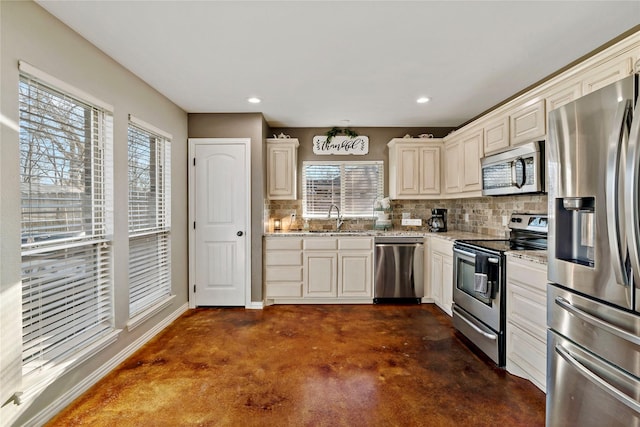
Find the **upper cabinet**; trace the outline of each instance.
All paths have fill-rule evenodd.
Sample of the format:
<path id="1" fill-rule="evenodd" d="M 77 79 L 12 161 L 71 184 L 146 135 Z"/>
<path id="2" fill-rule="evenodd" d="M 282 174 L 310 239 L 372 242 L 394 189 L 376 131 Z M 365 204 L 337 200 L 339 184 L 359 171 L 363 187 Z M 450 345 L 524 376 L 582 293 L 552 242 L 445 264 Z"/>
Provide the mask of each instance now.
<path id="1" fill-rule="evenodd" d="M 533 140 L 542 137 L 546 134 L 546 127 L 545 104 L 544 99 L 528 102 L 514 110 L 510 114 L 510 141 L 511 145 L 515 145 Z"/>
<path id="2" fill-rule="evenodd" d="M 388 144 L 389 150 L 389 191 L 391 199 L 425 199 L 440 196 L 441 190 L 440 186 L 441 174 L 440 166 L 442 139 L 393 138 Z"/>
<path id="3" fill-rule="evenodd" d="M 484 128 L 477 128 L 470 131 L 465 131 L 446 141 L 445 146 L 445 180 L 446 192 L 448 196 L 459 195 L 462 193 L 474 192 L 474 195 L 481 191 L 481 177 L 480 160 L 484 152 Z M 473 195 L 463 193 L 462 197 L 470 197 Z"/>
<path id="4" fill-rule="evenodd" d="M 297 197 L 297 151 L 299 144 L 299 140 L 292 138 L 285 139 L 267 139 L 267 198 L 273 200 L 295 200 Z"/>
<path id="5" fill-rule="evenodd" d="M 582 81 L 575 81 L 565 86 L 563 86 L 552 91 L 545 97 L 546 107 L 547 114 L 551 111 L 577 99 L 582 96 Z"/>
<path id="6" fill-rule="evenodd" d="M 505 115 L 504 117 L 498 117 L 493 119 L 484 126 L 484 152 L 486 153 L 498 151 L 506 148 L 510 145 L 509 132 L 509 116 Z"/>
<path id="7" fill-rule="evenodd" d="M 585 95 L 630 75 L 633 70 L 633 58 L 624 54 L 622 57 L 618 57 L 599 65 L 588 71 L 585 74 L 582 81 L 582 89 L 583 95 Z"/>

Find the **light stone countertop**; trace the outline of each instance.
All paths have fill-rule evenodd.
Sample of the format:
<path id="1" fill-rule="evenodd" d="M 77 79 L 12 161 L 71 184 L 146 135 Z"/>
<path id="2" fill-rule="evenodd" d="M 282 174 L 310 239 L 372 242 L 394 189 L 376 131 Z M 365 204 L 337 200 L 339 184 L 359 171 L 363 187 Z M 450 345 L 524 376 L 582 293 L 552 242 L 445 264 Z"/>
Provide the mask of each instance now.
<path id="1" fill-rule="evenodd" d="M 546 265 L 547 265 L 547 250 L 521 250 L 519 251 L 507 251 L 506 255 L 510 257 L 523 259 Z"/>
<path id="2" fill-rule="evenodd" d="M 416 236 L 433 237 L 451 241 L 460 240 L 484 239 L 485 240 L 500 239 L 500 237 L 470 232 L 454 230 L 445 232 L 411 231 L 395 230 L 384 231 L 382 230 L 369 230 L 347 231 L 333 232 L 329 231 L 325 232 L 295 231 L 265 233 L 264 237 L 337 237 L 341 236 L 348 237 L 356 237 L 360 236 L 365 237 L 388 236 Z M 507 251 L 505 255 L 523 259 L 547 265 L 547 250 L 521 250 L 519 251 Z"/>

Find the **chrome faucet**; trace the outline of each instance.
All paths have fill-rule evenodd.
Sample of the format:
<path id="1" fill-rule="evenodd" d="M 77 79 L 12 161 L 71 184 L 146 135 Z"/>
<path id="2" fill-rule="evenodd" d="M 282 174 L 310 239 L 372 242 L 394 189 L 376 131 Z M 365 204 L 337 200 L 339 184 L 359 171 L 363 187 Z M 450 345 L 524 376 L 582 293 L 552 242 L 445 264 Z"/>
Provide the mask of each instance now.
<path id="1" fill-rule="evenodd" d="M 336 209 L 337 213 L 336 226 L 336 230 L 338 230 L 339 231 L 341 226 L 343 225 L 343 221 L 341 216 L 340 213 L 339 207 L 335 204 L 331 204 L 331 205 L 328 211 L 327 218 L 331 218 L 331 212 L 334 206 Z"/>

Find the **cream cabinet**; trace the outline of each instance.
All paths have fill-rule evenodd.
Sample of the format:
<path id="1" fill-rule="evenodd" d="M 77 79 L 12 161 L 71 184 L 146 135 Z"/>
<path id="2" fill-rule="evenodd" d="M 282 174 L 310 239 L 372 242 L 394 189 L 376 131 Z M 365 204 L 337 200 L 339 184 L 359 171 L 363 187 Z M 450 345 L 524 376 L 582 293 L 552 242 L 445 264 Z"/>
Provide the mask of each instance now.
<path id="1" fill-rule="evenodd" d="M 445 187 L 447 195 L 456 195 L 462 193 L 472 192 L 479 195 L 481 190 L 481 175 L 480 160 L 483 154 L 483 142 L 484 136 L 482 128 L 478 128 L 469 132 L 459 134 L 446 142 L 444 147 L 445 169 L 444 173 L 445 179 Z"/>
<path id="2" fill-rule="evenodd" d="M 582 79 L 582 91 L 584 95 L 594 91 L 631 75 L 633 68 L 633 57 L 624 54 L 623 56 L 614 58 L 587 71 Z"/>
<path id="3" fill-rule="evenodd" d="M 335 302 L 343 300 L 350 301 L 354 299 L 364 301 L 372 301 L 373 255 L 373 237 L 315 237 L 303 239 L 303 297 L 307 299 L 330 299 Z"/>
<path id="4" fill-rule="evenodd" d="M 533 140 L 542 137 L 546 134 L 546 126 L 545 103 L 544 99 L 538 99 L 525 103 L 510 113 L 510 144 L 515 145 Z"/>
<path id="5" fill-rule="evenodd" d="M 265 292 L 266 298 L 298 298 L 302 297 L 303 264 L 302 249 L 302 238 L 294 237 L 266 237 L 264 243 L 264 270 Z"/>
<path id="6" fill-rule="evenodd" d="M 506 367 L 507 371 L 517 376 L 528 379 L 544 392 L 546 388 L 546 284 L 547 272 L 546 265 L 508 255 L 507 260 L 506 306 L 507 310 L 506 338 L 507 348 Z"/>
<path id="7" fill-rule="evenodd" d="M 506 148 L 510 145 L 509 124 L 509 116 L 499 117 L 492 120 L 484 125 L 484 152 L 485 154 L 502 150 Z"/>
<path id="8" fill-rule="evenodd" d="M 459 139 L 455 138 L 446 142 L 444 146 L 444 164 L 445 190 L 448 195 L 454 195 L 460 193 L 461 184 L 460 186 L 461 178 L 460 162 L 461 156 Z"/>
<path id="9" fill-rule="evenodd" d="M 299 140 L 292 138 L 281 139 L 279 138 L 267 139 L 267 198 L 273 200 L 295 200 L 297 197 L 297 151 L 299 144 Z"/>
<path id="10" fill-rule="evenodd" d="M 422 199 L 440 196 L 441 191 L 440 182 L 440 175 L 441 149 L 442 143 L 440 139 L 395 138 L 388 143 L 389 151 L 389 191 L 391 199 Z"/>
<path id="11" fill-rule="evenodd" d="M 576 81 L 565 86 L 563 86 L 552 91 L 545 97 L 546 107 L 547 113 L 579 98 L 582 96 L 582 81 Z"/>
<path id="12" fill-rule="evenodd" d="M 449 240 L 433 236 L 430 238 L 429 251 L 430 257 L 428 277 L 430 278 L 429 286 L 434 303 L 449 315 L 452 316 L 453 280 L 453 242 Z"/>

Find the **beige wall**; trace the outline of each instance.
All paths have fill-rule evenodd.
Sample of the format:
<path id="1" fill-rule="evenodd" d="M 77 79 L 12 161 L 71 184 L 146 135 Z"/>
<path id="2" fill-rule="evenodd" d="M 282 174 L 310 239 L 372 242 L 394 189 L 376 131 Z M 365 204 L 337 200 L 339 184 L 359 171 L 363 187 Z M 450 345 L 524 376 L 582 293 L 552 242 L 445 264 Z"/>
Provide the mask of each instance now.
<path id="1" fill-rule="evenodd" d="M 264 142 L 268 127 L 261 113 L 201 113 L 201 114 L 188 114 L 188 138 L 251 138 L 251 144 L 251 228 L 251 260 L 252 266 L 251 289 L 251 301 L 262 301 L 262 236 L 264 231 L 263 216 L 263 207 L 265 190 L 264 169 Z"/>
<path id="2" fill-rule="evenodd" d="M 20 198 L 18 180 L 19 151 L 17 130 L 13 128 L 18 122 L 18 61 L 23 60 L 37 68 L 114 106 L 114 208 L 115 226 L 113 240 L 114 254 L 113 267 L 116 328 L 123 329 L 116 341 L 78 367 L 64 373 L 34 397 L 30 397 L 20 406 L 0 401 L 0 417 L 2 425 L 23 425 L 36 414 L 60 400 L 77 385 L 103 368 L 108 361 L 141 338 L 154 331 L 155 327 L 186 306 L 188 273 L 187 232 L 187 114 L 170 101 L 31 1 L 0 1 L 0 70 L 2 127 L 0 157 L 0 240 L 1 302 L 0 317 L 1 327 L 0 364 L 4 369 L 11 360 L 11 346 L 21 341 L 20 328 L 6 328 L 11 323 L 6 317 L 8 304 L 18 304 L 20 272 Z M 172 289 L 176 296 L 171 305 L 131 331 L 127 331 L 128 311 L 128 226 L 127 134 L 128 114 L 132 114 L 172 135 Z"/>

